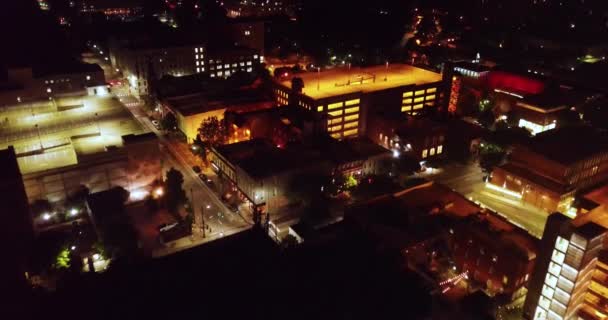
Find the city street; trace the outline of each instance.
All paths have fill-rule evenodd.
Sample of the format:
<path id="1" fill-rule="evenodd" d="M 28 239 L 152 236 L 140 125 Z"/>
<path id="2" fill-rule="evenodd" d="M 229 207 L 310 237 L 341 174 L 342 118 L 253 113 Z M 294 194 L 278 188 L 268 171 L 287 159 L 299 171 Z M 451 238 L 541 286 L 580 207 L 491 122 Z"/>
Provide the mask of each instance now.
<path id="1" fill-rule="evenodd" d="M 158 129 L 154 126 L 144 110 L 142 103 L 130 94 L 127 82 L 123 80 L 123 85 L 113 87 L 112 92 L 132 115 L 148 131 L 155 132 L 161 144 L 163 167 L 163 177 L 169 169 L 174 168 L 180 171 L 184 177 L 183 189 L 185 190 L 187 197 L 191 199 L 196 213 L 203 213 L 203 219 L 208 228 L 204 238 L 198 234 L 192 237 L 184 238 L 168 243 L 166 247 L 160 249 L 153 253 L 154 256 L 163 256 L 232 234 L 248 229 L 251 225 L 240 216 L 230 211 L 198 176 L 192 169 L 192 164 L 187 161 L 171 144 Z M 88 58 L 87 62 L 99 63 L 107 73 L 112 70 L 106 65 L 98 59 Z M 113 80 L 114 72 L 106 77 L 107 81 Z"/>
<path id="2" fill-rule="evenodd" d="M 537 238 L 541 237 L 548 214 L 537 208 L 523 203 L 518 199 L 487 188 L 483 180 L 483 173 L 476 162 L 472 161 L 465 164 L 459 163 L 451 163 L 433 172 L 418 175 L 441 183 L 447 186 L 471 200 L 492 211 L 503 217 L 512 223 L 518 226 Z"/>

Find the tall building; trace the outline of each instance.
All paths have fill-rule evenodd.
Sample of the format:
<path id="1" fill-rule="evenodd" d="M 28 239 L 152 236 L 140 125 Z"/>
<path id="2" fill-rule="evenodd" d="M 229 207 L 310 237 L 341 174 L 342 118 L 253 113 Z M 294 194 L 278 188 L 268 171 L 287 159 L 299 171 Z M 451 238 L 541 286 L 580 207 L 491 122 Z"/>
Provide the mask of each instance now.
<path id="1" fill-rule="evenodd" d="M 608 141 L 603 135 L 588 127 L 565 127 L 538 134 L 527 143 L 516 146 L 510 155 L 508 162 L 495 168 L 492 173 L 491 183 L 496 187 L 506 189 L 506 193 L 544 210 L 549 212 L 560 211 L 574 216 L 577 212 L 572 212 L 571 205 L 578 190 L 595 185 L 604 181 L 608 180 Z"/>
<path id="2" fill-rule="evenodd" d="M 340 68 L 324 71 L 299 73 L 294 75 L 293 79 L 285 77 L 276 78 L 274 93 L 279 105 L 296 105 L 311 110 L 324 113 L 328 115 L 327 125 L 329 134 L 336 139 L 340 139 L 365 135 L 367 126 L 367 116 L 369 108 L 384 109 L 414 115 L 419 113 L 426 108 L 434 108 L 442 105 L 441 101 L 447 98 L 446 87 L 441 74 L 403 64 L 388 65 L 360 68 Z M 303 80 L 300 84 L 298 79 Z"/>
<path id="3" fill-rule="evenodd" d="M 538 260 L 530 281 L 529 289 L 524 308 L 524 317 L 529 320 L 594 319 L 605 319 L 608 315 L 608 251 L 606 234 L 608 226 L 607 214 L 605 210 L 594 210 L 572 220 L 562 214 L 556 213 L 549 216 L 541 242 Z"/>
<path id="4" fill-rule="evenodd" d="M 0 212 L 0 216 L 6 227 L 0 234 L 0 242 L 4 256 L 3 262 L 0 266 L 0 281 L 2 285 L 0 292 L 6 293 L 4 297 L 8 298 L 5 306 L 9 306 L 8 302 L 14 299 L 19 300 L 26 287 L 26 267 L 31 251 L 34 234 L 28 201 L 14 149 L 11 145 L 8 149 L 0 150 L 0 165 L 2 169 L 0 173 L 0 198 L 3 208 Z M 11 306 L 17 309 L 23 306 Z"/>
<path id="5" fill-rule="evenodd" d="M 164 75 L 169 75 L 178 77 L 195 74 L 207 74 L 211 77 L 227 77 L 239 71 L 246 72 L 252 72 L 263 59 L 257 50 L 243 47 L 208 48 L 205 42 L 199 42 L 144 38 L 134 40 L 113 40 L 110 44 L 110 58 L 113 66 L 121 71 L 128 80 L 131 87 L 136 95 L 141 96 L 148 95 L 155 81 L 159 79 Z"/>

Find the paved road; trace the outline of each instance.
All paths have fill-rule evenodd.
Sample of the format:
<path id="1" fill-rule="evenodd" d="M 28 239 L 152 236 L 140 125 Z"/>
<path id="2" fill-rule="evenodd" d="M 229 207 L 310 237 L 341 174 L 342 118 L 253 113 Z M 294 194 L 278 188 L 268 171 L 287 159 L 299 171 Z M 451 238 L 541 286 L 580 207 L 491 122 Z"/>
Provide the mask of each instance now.
<path id="1" fill-rule="evenodd" d="M 144 110 L 142 109 L 143 105 L 134 97 L 130 93 L 128 87 L 123 85 L 119 87 L 112 87 L 112 93 L 141 124 L 147 130 L 155 133 L 158 137 L 162 147 L 163 175 L 172 167 L 182 172 L 184 179 L 183 187 L 188 197 L 192 199 L 196 214 L 202 212 L 205 224 L 211 228 L 206 233 L 206 238 L 198 236 L 181 239 L 170 244 L 154 253 L 155 257 L 166 255 L 197 245 L 248 229 L 252 226 L 237 214 L 230 211 L 207 186 L 203 183 L 192 169 L 190 164 L 177 151 L 172 149 L 171 145 L 163 135 L 154 126 Z M 106 65 L 101 65 L 105 71 L 112 70 Z M 101 64 L 101 61 L 93 59 L 88 61 Z M 107 76 L 107 81 L 112 79 L 112 75 Z"/>
<path id="2" fill-rule="evenodd" d="M 428 178 L 437 181 L 448 186 L 457 192 L 491 210 L 538 238 L 542 237 L 542 234 L 548 213 L 530 205 L 523 203 L 518 199 L 487 189 L 483 180 L 483 174 L 477 163 L 472 161 L 466 164 L 449 164 L 444 167 L 433 174 L 422 174 Z"/>

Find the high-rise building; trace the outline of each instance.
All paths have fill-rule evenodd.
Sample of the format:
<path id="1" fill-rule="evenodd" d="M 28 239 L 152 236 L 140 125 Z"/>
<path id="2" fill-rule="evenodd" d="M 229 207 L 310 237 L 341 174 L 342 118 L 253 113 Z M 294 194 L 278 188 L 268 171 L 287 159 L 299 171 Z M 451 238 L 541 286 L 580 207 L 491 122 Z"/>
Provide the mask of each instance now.
<path id="1" fill-rule="evenodd" d="M 556 213 L 549 216 L 546 224 L 536 265 L 531 278 L 524 308 L 524 318 L 531 320 L 605 319 L 608 315 L 608 247 L 606 235 L 608 224 L 608 219 L 605 210 L 594 210 L 572 220 L 562 214 Z"/>

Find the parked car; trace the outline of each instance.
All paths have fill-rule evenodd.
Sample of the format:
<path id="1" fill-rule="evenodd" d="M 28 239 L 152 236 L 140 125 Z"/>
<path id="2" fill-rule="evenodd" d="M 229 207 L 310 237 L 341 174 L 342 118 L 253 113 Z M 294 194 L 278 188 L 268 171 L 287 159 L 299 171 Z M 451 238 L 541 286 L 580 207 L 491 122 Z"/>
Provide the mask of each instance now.
<path id="1" fill-rule="evenodd" d="M 151 122 L 154 126 L 155 128 L 160 129 L 160 124 L 158 120 L 152 119 Z"/>
<path id="2" fill-rule="evenodd" d="M 201 180 L 202 181 L 208 184 L 213 181 L 208 177 L 208 176 L 203 173 L 199 173 L 199 175 L 198 175 Z"/>
<path id="3" fill-rule="evenodd" d="M 203 175 L 205 175 L 201 173 L 201 169 L 200 167 L 195 165 L 195 166 L 192 167 L 192 170 L 196 173 L 198 173 Z M 200 175 L 199 176 L 200 178 Z"/>

